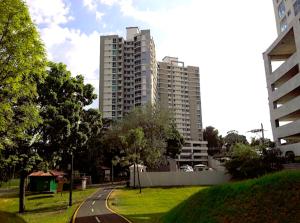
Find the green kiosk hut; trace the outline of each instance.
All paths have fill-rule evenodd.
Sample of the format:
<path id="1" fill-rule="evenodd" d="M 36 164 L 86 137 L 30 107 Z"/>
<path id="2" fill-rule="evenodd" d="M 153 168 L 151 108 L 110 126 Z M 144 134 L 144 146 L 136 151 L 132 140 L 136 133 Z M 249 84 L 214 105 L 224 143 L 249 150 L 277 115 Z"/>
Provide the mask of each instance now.
<path id="1" fill-rule="evenodd" d="M 58 183 L 59 179 L 60 179 L 64 177 L 64 173 L 63 172 L 55 171 L 44 172 L 42 171 L 36 171 L 38 172 L 34 172 L 29 175 L 30 183 L 29 187 L 30 191 L 35 192 L 49 192 L 56 193 L 57 191 Z"/>

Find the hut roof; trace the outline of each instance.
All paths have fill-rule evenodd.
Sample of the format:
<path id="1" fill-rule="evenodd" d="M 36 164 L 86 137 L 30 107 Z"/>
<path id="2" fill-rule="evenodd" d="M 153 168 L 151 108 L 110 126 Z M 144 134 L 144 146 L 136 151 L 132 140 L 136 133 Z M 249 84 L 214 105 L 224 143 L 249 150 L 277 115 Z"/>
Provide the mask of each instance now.
<path id="1" fill-rule="evenodd" d="M 53 176 L 55 177 L 60 176 L 64 176 L 65 174 L 64 172 L 53 170 L 51 170 L 47 172 L 42 171 L 38 171 L 34 172 L 29 175 L 30 177 L 35 176 L 42 176 L 44 177 L 49 176 Z"/>

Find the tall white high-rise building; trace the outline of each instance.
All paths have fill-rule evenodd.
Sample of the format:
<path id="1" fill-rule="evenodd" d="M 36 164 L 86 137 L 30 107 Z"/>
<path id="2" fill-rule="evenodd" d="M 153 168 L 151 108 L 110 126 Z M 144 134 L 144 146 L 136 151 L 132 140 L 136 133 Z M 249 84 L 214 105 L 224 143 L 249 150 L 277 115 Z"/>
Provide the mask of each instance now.
<path id="1" fill-rule="evenodd" d="M 292 155 L 300 156 L 300 75 L 299 71 L 300 55 L 300 0 L 273 0 L 275 14 L 278 34 L 277 38 L 266 51 L 264 54 L 264 58 L 267 84 L 269 99 L 269 105 L 272 129 L 274 140 L 285 156 Z"/>
<path id="2" fill-rule="evenodd" d="M 100 67 L 99 106 L 104 118 L 114 119 L 121 118 L 134 107 L 156 102 L 157 94 L 157 67 L 155 55 L 155 45 L 150 33 L 150 30 L 141 30 L 137 27 L 127 27 L 126 39 L 117 35 L 100 36 Z"/>
<path id="3" fill-rule="evenodd" d="M 160 106 L 170 110 L 173 113 L 175 122 L 178 130 L 184 137 L 186 142 L 177 160 L 181 164 L 208 164 L 207 142 L 203 141 L 202 124 L 201 99 L 200 94 L 200 78 L 199 67 L 193 66 L 185 66 L 184 62 L 180 61 L 175 57 L 170 57 L 168 56 L 163 58 L 162 62 L 158 62 L 158 76 L 159 84 L 158 91 Z"/>

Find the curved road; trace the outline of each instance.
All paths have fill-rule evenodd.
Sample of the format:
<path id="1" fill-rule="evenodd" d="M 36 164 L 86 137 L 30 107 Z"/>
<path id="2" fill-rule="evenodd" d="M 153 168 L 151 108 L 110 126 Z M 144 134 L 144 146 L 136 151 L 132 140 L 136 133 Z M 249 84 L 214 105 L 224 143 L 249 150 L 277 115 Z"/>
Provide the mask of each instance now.
<path id="1" fill-rule="evenodd" d="M 114 188 L 112 187 L 105 187 L 100 189 L 85 201 L 81 206 L 78 211 L 76 216 L 75 217 L 75 223 L 129 223 L 129 222 L 120 216 L 114 213 L 107 209 L 106 204 L 106 200 L 110 193 Z"/>

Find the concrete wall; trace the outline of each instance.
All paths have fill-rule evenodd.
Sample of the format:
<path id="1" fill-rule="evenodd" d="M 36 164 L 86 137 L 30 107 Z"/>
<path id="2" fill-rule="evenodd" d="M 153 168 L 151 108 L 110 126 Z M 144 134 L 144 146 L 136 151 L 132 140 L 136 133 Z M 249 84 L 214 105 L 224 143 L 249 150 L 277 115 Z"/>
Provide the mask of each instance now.
<path id="1" fill-rule="evenodd" d="M 182 186 L 203 185 L 215 185 L 225 183 L 230 180 L 230 176 L 226 174 L 222 171 L 203 171 L 199 172 L 139 172 L 141 184 L 142 187 L 149 187 L 172 186 Z M 133 186 L 133 175 L 131 171 L 130 178 L 130 186 Z M 138 179 L 136 173 L 136 185 L 138 185 Z"/>
<path id="2" fill-rule="evenodd" d="M 215 159 L 214 160 L 212 156 L 209 156 L 208 159 L 208 166 L 214 169 L 214 170 L 226 172 L 226 168 L 223 166 L 221 162 Z"/>

